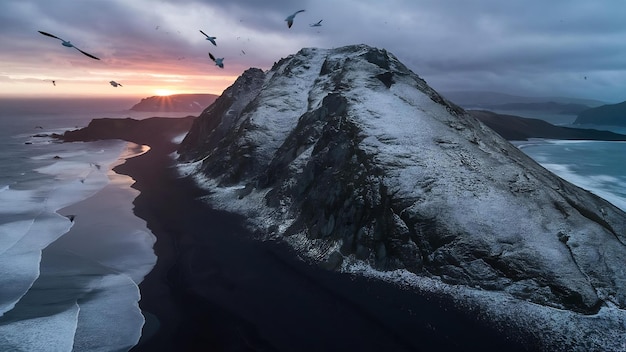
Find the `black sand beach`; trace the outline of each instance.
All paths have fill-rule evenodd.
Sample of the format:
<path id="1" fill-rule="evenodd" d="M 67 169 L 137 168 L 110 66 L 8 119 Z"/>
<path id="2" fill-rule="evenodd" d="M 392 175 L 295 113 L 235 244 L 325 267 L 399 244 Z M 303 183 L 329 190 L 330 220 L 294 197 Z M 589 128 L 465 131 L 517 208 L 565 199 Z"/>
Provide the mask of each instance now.
<path id="1" fill-rule="evenodd" d="M 114 168 L 116 172 L 131 176 L 136 182 L 133 187 L 141 192 L 134 202 L 136 215 L 144 219 L 157 239 L 154 249 L 158 258 L 156 266 L 140 285 L 142 297 L 140 304 L 147 318 L 142 341 L 131 351 L 503 351 L 534 351 L 533 341 L 510 332 L 508 337 L 477 318 L 478 313 L 468 314 L 454 309 L 451 303 L 442 298 L 429 297 L 379 281 L 327 271 L 304 262 L 283 243 L 256 241 L 243 226 L 244 218 L 217 210 L 196 199 L 207 192 L 198 188 L 190 179 L 177 177 L 170 154 L 177 148 L 171 139 L 189 129 L 190 122 L 182 119 L 164 119 L 144 122 L 146 129 L 127 120 L 134 128 L 116 128 L 121 135 L 107 134 L 101 124 L 93 138 L 119 138 L 150 146 L 151 150 Z M 66 140 L 89 139 L 89 126 L 82 136 L 78 134 Z M 107 124 L 119 124 L 111 119 Z M 525 340 L 523 347 L 518 340 Z"/>

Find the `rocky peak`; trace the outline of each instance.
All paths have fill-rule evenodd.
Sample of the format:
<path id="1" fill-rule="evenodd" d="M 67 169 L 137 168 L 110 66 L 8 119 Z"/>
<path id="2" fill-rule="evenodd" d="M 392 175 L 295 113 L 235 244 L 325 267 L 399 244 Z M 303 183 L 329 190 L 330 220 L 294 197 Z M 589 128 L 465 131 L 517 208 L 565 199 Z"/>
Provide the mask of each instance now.
<path id="1" fill-rule="evenodd" d="M 543 305 L 594 314 L 605 302 L 626 308 L 626 276 L 621 259 L 626 257 L 626 215 L 611 204 L 555 176 L 457 106 L 447 101 L 389 52 L 360 44 L 334 49 L 307 48 L 276 63 L 269 72 L 250 68 L 197 119 L 180 148 L 180 166 L 213 192 L 208 200 L 218 207 L 245 214 L 261 236 L 285 240 L 310 259 L 337 271 L 358 260 L 380 270 L 402 269 L 449 284 L 495 291 Z"/>
<path id="2" fill-rule="evenodd" d="M 212 104 L 203 111 L 190 130 L 180 148 L 181 160 L 187 161 L 192 160 L 201 156 L 212 150 L 217 146 L 218 142 L 222 141 L 231 130 L 233 125 L 237 123 L 240 119 L 244 109 L 259 92 L 266 74 L 262 70 L 255 68 L 250 68 L 243 73 L 230 87 L 226 89 L 220 97 Z M 212 138 L 208 138 L 211 134 Z"/>

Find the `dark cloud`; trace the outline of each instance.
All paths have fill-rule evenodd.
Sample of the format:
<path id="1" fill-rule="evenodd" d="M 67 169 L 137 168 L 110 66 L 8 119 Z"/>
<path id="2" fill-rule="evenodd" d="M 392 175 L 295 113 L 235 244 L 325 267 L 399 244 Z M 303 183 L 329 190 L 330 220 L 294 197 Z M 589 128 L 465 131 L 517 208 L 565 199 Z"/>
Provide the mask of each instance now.
<path id="1" fill-rule="evenodd" d="M 0 60 L 13 70 L 42 64 L 40 55 L 50 58 L 58 53 L 64 59 L 74 54 L 35 32 L 41 29 L 71 40 L 83 50 L 101 56 L 109 68 L 129 70 L 160 66 L 174 73 L 183 60 L 185 68 L 201 72 L 214 69 L 206 58 L 209 50 L 225 58 L 226 67 L 234 76 L 251 66 L 267 69 L 275 61 L 304 47 L 316 46 L 328 48 L 357 43 L 363 43 L 387 49 L 439 90 L 469 89 L 494 90 L 516 93 L 552 89 L 562 93 L 617 102 L 626 89 L 626 23 L 623 19 L 626 3 L 620 0 L 590 1 L 586 0 L 522 1 L 480 0 L 403 0 L 375 1 L 351 0 L 334 1 L 246 0 L 220 1 L 198 0 L 98 0 L 84 1 L 62 0 L 3 0 L 0 4 L 0 46 Z M 293 28 L 287 29 L 284 18 L 298 9 L 307 10 L 297 16 Z M 218 37 L 218 47 L 211 47 L 199 33 L 199 29 Z M 580 76 L 589 76 L 585 87 L 578 85 Z M 308 25 L 323 19 L 323 27 L 313 28 Z M 6 68 L 0 68 L 0 74 L 9 75 Z M 76 65 L 91 64 L 78 61 Z"/>

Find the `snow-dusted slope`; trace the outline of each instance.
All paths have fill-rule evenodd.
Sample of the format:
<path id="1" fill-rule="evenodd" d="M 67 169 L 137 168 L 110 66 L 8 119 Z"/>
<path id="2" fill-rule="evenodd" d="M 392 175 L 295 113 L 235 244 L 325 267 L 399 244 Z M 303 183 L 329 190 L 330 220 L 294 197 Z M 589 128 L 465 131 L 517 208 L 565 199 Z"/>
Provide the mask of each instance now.
<path id="1" fill-rule="evenodd" d="M 605 201 L 553 175 L 461 109 L 445 100 L 388 52 L 359 44 L 331 50 L 305 49 L 275 64 L 271 71 L 247 70 L 195 123 L 181 147 L 181 167 L 214 192 L 208 200 L 221 208 L 246 214 L 260 235 L 286 240 L 306 256 L 330 268 L 363 272 L 365 266 L 376 270 L 382 278 L 400 272 L 403 281 L 410 277 L 440 284 L 428 287 L 466 288 L 475 298 L 488 292 L 518 305 L 528 301 L 539 305 L 538 312 L 556 308 L 570 319 L 585 317 L 612 306 L 617 318 L 600 320 L 608 327 L 624 330 L 622 309 L 626 307 L 626 214 Z M 581 344 L 574 335 L 564 347 L 576 349 Z M 598 339 L 597 347 L 612 339 L 610 334 Z M 624 336 L 609 343 L 625 343 Z"/>

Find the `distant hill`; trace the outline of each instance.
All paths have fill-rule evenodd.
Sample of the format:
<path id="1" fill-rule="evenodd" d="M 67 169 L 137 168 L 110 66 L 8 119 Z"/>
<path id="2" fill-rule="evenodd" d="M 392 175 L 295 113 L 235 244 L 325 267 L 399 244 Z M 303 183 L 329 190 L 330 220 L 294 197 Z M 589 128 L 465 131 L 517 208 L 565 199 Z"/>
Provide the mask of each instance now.
<path id="1" fill-rule="evenodd" d="M 491 105 L 484 106 L 488 110 L 530 111 L 551 112 L 557 114 L 563 114 L 574 115 L 590 108 L 590 106 L 576 103 L 560 103 L 549 101 L 551 102 L 533 103 L 511 103 Z"/>
<path id="2" fill-rule="evenodd" d="M 611 140 L 626 141 L 626 135 L 592 129 L 583 129 L 563 127 L 553 125 L 543 120 L 537 119 L 519 117 L 519 116 L 499 114 L 493 112 L 481 110 L 468 110 L 468 112 L 507 140 L 526 140 L 529 138 L 542 138 L 572 140 Z"/>
<path id="3" fill-rule="evenodd" d="M 622 102 L 622 103 L 605 105 L 598 107 L 585 110 L 579 113 L 577 119 L 573 122 L 576 124 L 588 124 L 603 125 L 626 126 L 626 101 Z"/>
<path id="4" fill-rule="evenodd" d="M 176 95 L 162 96 L 154 96 L 142 99 L 139 103 L 135 104 L 130 110 L 136 111 L 157 112 L 200 112 L 213 103 L 217 99 L 218 95 L 210 94 L 174 94 Z"/>
<path id="5" fill-rule="evenodd" d="M 538 104 L 536 103 L 547 104 L 553 103 L 562 104 L 578 104 L 590 107 L 596 107 L 606 104 L 606 102 L 596 100 L 564 97 L 538 97 L 518 96 L 496 92 L 482 91 L 451 91 L 442 93 L 447 99 L 464 108 L 485 109 L 497 109 L 493 106 L 507 104 Z"/>

